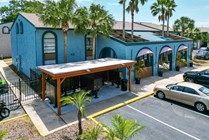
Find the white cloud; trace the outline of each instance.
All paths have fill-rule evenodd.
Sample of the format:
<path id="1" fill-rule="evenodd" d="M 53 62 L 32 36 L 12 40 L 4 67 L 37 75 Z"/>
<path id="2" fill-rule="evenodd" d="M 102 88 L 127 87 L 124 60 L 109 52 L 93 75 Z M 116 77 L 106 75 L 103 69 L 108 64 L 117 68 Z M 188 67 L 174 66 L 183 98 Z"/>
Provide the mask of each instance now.
<path id="1" fill-rule="evenodd" d="M 108 5 L 111 6 L 119 6 L 119 3 L 115 3 L 117 2 L 113 3 L 109 2 Z"/>
<path id="2" fill-rule="evenodd" d="M 0 3 L 9 3 L 9 0 L 1 0 Z"/>
<path id="3" fill-rule="evenodd" d="M 92 4 L 93 0 L 76 0 L 76 2 L 80 4 L 81 3 L 87 3 L 91 2 Z"/>
<path id="4" fill-rule="evenodd" d="M 196 21 L 195 24 L 197 27 L 209 27 L 209 22 L 206 22 Z"/>

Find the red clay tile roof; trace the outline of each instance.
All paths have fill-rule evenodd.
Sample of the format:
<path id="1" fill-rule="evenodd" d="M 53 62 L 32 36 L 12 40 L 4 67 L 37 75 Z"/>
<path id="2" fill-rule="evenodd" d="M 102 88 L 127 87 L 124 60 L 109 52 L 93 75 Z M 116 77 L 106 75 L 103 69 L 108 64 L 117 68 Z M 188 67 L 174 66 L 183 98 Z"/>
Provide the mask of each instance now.
<path id="1" fill-rule="evenodd" d="M 162 30 L 162 26 L 154 23 L 148 22 L 136 22 L 136 23 L 146 27 L 148 27 L 159 30 Z M 169 27 L 169 31 L 173 31 L 173 29 Z M 164 28 L 167 29 L 167 27 Z"/>
<path id="2" fill-rule="evenodd" d="M 156 29 L 154 29 L 147 27 L 134 23 L 134 30 L 150 31 L 156 31 Z M 123 28 L 123 22 L 121 21 L 115 21 L 115 25 L 114 25 L 113 29 L 118 30 L 122 30 Z M 126 30 L 131 30 L 131 22 L 126 22 L 125 25 Z"/>
<path id="3" fill-rule="evenodd" d="M 200 30 L 200 32 L 209 32 L 209 27 L 198 27 Z"/>
<path id="4" fill-rule="evenodd" d="M 49 25 L 44 25 L 44 24 L 40 19 L 38 14 L 30 13 L 25 13 L 21 12 L 20 14 L 24 17 L 36 27 L 38 28 L 41 27 L 47 27 L 45 28 L 49 27 L 47 28 L 53 27 Z M 72 24 L 71 26 L 70 24 L 70 28 L 73 28 Z"/>
<path id="5" fill-rule="evenodd" d="M 36 27 L 38 28 L 43 27 L 49 28 L 53 26 L 48 25 L 44 25 L 44 24 L 40 19 L 38 15 L 39 14 L 29 13 L 25 13 L 21 12 L 20 14 L 24 17 Z M 148 27 L 140 25 L 136 23 L 134 23 L 134 30 L 150 31 L 155 31 L 157 30 L 149 27 Z M 121 21 L 115 21 L 115 25 L 114 25 L 113 29 L 118 30 L 122 30 L 123 28 L 123 22 Z M 126 22 L 125 26 L 126 28 L 126 30 L 131 30 L 131 22 Z M 73 25 L 70 25 L 71 30 L 73 27 L 74 29 Z"/>

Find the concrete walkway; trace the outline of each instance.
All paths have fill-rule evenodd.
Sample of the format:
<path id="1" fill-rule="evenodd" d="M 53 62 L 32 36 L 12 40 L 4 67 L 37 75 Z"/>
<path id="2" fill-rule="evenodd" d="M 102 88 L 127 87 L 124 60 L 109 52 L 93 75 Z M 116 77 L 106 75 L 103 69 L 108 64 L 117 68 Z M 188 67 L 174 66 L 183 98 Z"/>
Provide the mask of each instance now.
<path id="1" fill-rule="evenodd" d="M 38 99 L 25 103 L 23 103 L 23 107 L 25 111 L 29 116 L 35 126 L 39 132 L 42 136 L 45 136 L 56 131 L 68 126 L 69 124 L 74 123 L 76 122 L 77 118 L 77 111 L 74 111 L 63 114 L 59 117 L 56 114 L 47 104 L 40 99 Z M 128 92 L 121 95 L 119 95 L 110 99 L 91 104 L 86 107 L 86 111 L 87 115 L 91 115 L 99 111 L 101 111 L 107 108 L 118 104 L 134 98 L 140 96 L 142 96 L 148 93 L 152 92 L 153 89 L 156 84 L 162 83 L 166 83 L 166 84 L 175 82 L 182 81 L 182 74 L 185 71 L 198 69 L 196 68 L 182 68 L 180 72 L 171 71 L 164 73 L 163 77 L 154 76 L 142 79 L 141 84 L 139 85 L 133 84 L 133 93 Z M 19 78 L 7 65 L 4 61 L 0 60 L 0 71 L 8 83 L 16 82 L 20 79 Z M 201 69 L 205 69 L 206 67 L 202 68 L 198 68 L 199 70 Z"/>

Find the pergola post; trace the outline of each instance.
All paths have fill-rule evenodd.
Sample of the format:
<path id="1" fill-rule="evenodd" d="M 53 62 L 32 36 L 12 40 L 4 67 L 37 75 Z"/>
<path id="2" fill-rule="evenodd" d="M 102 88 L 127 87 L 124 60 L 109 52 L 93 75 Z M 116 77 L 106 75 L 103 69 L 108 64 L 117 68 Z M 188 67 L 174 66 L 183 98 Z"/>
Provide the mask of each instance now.
<path id="1" fill-rule="evenodd" d="M 61 90 L 60 91 L 61 87 L 60 89 L 61 85 L 60 78 L 58 78 L 57 81 L 57 114 L 60 115 L 61 115 L 61 101 L 60 103 L 61 93 L 60 94 Z"/>
<path id="2" fill-rule="evenodd" d="M 132 78 L 131 77 L 132 69 L 130 65 L 128 68 L 128 76 L 129 88 L 128 88 L 131 93 L 132 90 L 132 79 L 131 81 Z"/>
<path id="3" fill-rule="evenodd" d="M 46 86 L 45 88 L 46 83 L 45 85 L 45 80 L 46 76 L 44 72 L 42 72 L 42 100 L 45 100 L 45 92 Z"/>

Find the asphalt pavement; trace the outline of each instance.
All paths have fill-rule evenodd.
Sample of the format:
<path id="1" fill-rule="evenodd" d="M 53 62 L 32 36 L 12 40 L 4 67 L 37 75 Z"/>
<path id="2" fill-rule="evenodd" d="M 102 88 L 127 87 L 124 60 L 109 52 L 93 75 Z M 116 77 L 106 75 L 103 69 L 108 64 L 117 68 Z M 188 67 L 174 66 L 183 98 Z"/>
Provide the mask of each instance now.
<path id="1" fill-rule="evenodd" d="M 120 114 L 126 118 L 132 120 L 136 120 L 137 122 L 146 127 L 142 131 L 135 136 L 132 140 L 149 140 L 153 139 L 158 140 L 193 140 L 191 139 L 200 140 L 204 140 L 209 139 L 208 131 L 209 129 L 209 113 L 203 114 L 196 111 L 191 107 L 175 102 L 167 100 L 161 100 L 152 96 L 138 101 L 116 110 L 103 115 L 96 118 L 97 121 L 105 123 L 111 126 L 111 116 L 116 114 Z"/>

